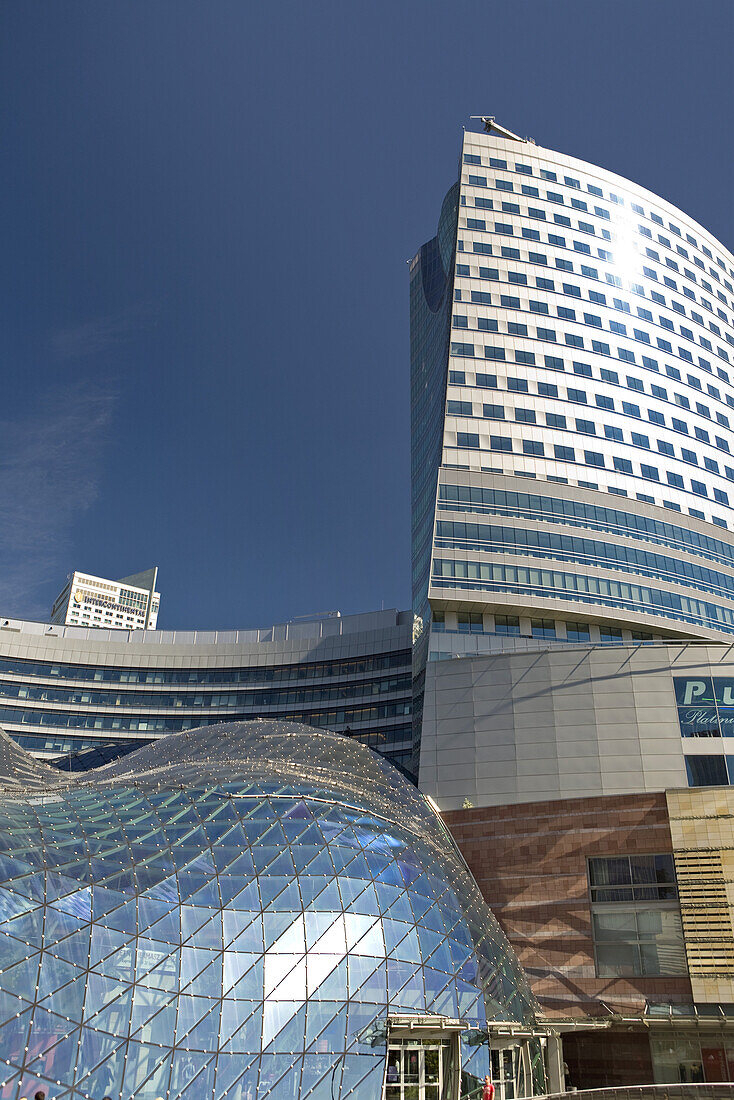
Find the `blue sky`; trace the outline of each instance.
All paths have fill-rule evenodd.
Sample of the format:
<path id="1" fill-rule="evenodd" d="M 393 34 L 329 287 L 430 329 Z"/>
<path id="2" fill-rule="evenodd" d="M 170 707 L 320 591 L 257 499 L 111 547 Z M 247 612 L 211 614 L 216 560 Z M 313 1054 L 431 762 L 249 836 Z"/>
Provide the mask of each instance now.
<path id="1" fill-rule="evenodd" d="M 407 260 L 434 231 L 442 195 L 455 177 L 461 130 L 472 114 L 489 113 L 517 132 L 630 177 L 682 207 L 734 248 L 731 58 L 734 18 L 732 0 L 485 0 L 334 2 L 127 0 L 123 3 L 12 1 L 0 6 L 0 235 L 0 351 L 4 381 L 0 411 L 0 612 L 42 618 L 73 567 L 113 577 L 160 565 L 161 627 L 203 628 L 263 625 L 313 611 L 409 605 L 409 398 Z"/>

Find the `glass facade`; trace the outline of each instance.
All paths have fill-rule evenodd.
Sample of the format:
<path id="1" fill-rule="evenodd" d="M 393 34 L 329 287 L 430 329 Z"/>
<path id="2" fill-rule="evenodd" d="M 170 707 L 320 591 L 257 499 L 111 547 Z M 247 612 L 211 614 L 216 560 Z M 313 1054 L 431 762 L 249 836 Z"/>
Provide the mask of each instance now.
<path id="1" fill-rule="evenodd" d="M 380 757 L 347 738 L 288 723 L 263 721 L 212 726 L 158 741 L 92 772 L 66 775 L 34 760 L 10 739 L 0 734 L 0 762 L 6 782 L 0 805 L 0 1099 L 17 1100 L 42 1088 L 50 1099 L 87 1097 L 253 1100 L 262 1097 L 295 1098 L 380 1097 L 387 1045 L 378 1038 L 388 1013 L 428 1013 L 463 1019 L 469 1027 L 462 1065 L 467 1090 L 489 1070 L 489 1050 L 475 1038 L 491 1019 L 531 1022 L 536 1007 L 520 967 L 438 816 L 414 787 Z"/>
<path id="2" fill-rule="evenodd" d="M 428 652 L 430 609 L 428 600 L 433 522 L 437 480 L 442 451 L 443 413 L 446 397 L 446 364 L 449 347 L 452 290 L 459 191 L 456 183 L 448 192 L 443 203 L 436 236 L 422 247 L 411 263 L 410 278 L 411 436 L 411 566 L 414 625 L 412 671 L 413 675 L 413 752 L 411 769 L 417 776 L 425 669 Z"/>

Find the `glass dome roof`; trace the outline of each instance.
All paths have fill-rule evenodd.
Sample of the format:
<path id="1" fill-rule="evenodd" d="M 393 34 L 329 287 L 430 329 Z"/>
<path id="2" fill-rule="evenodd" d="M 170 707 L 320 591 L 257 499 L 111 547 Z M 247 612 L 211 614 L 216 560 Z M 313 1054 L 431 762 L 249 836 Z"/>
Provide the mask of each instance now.
<path id="1" fill-rule="evenodd" d="M 93 1097 L 253 1100 L 272 1095 L 282 1098 L 380 1097 L 386 1047 L 365 1040 L 390 1013 L 430 1013 L 461 1020 L 478 1030 L 490 1019 L 530 1021 L 536 1007 L 520 967 L 437 812 L 391 764 L 347 737 L 295 724 L 261 720 L 212 726 L 167 737 L 92 772 L 65 774 L 36 761 L 0 732 L 0 972 L 0 1100 L 18 1100 L 41 1087 L 50 1098 Z M 486 1047 L 466 1047 L 465 1068 L 478 1077 L 486 1071 Z"/>

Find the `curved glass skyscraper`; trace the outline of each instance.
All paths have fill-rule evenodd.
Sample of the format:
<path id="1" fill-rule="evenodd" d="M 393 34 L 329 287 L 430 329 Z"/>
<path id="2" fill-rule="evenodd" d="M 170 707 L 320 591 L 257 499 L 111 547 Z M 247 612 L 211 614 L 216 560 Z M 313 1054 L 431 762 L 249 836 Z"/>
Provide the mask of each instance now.
<path id="1" fill-rule="evenodd" d="M 465 133 L 458 181 L 447 194 L 436 238 L 415 257 L 412 267 L 414 594 L 418 635 L 432 622 L 430 646 L 435 656 L 492 649 L 513 635 L 597 642 L 658 638 L 718 639 L 734 634 L 734 259 L 702 226 L 659 197 L 608 171 L 531 143 L 487 134 Z"/>

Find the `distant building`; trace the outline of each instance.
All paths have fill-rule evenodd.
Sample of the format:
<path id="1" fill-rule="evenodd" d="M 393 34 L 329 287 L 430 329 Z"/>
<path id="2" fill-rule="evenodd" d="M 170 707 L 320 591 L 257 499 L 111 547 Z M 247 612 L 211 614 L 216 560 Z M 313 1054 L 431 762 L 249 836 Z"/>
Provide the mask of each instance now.
<path id="1" fill-rule="evenodd" d="M 156 628 L 160 597 L 156 589 L 158 567 L 153 567 L 146 571 L 117 580 L 111 580 L 75 571 L 70 576 L 64 588 L 55 601 L 51 611 L 51 622 L 58 624 L 130 630 L 151 630 Z"/>

